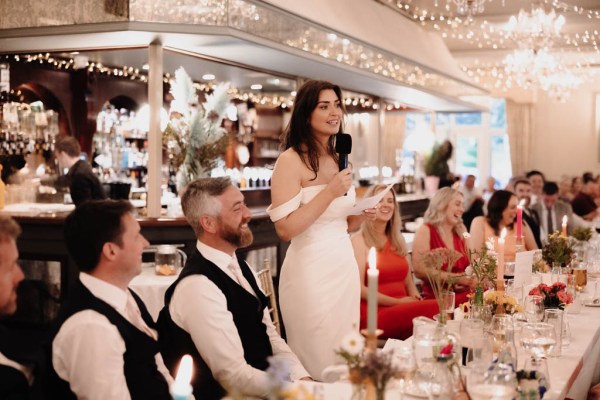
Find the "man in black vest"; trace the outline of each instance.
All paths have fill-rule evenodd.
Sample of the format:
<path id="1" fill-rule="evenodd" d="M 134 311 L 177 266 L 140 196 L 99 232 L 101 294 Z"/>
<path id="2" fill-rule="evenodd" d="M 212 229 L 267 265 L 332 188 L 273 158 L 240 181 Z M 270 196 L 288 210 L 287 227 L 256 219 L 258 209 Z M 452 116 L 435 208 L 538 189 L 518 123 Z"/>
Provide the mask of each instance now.
<path id="1" fill-rule="evenodd" d="M 131 203 L 124 201 L 102 200 L 85 202 L 69 215 L 65 222 L 65 239 L 69 253 L 81 271 L 58 315 L 52 335 L 53 339 L 46 350 L 49 361 L 46 391 L 51 399 L 169 399 L 168 383 L 173 382 L 160 356 L 154 323 L 142 301 L 128 287 L 129 282 L 141 272 L 141 255 L 148 242 L 141 234 L 139 224 L 133 216 Z"/>
<path id="2" fill-rule="evenodd" d="M 14 314 L 17 308 L 17 288 L 24 276 L 17 262 L 19 253 L 16 244 L 16 240 L 20 233 L 20 227 L 12 218 L 0 215 L 0 317 Z M 16 361 L 14 356 L 9 353 L 11 344 L 6 338 L 10 333 L 0 326 L 0 399 L 20 400 L 29 398 L 29 388 L 28 379 L 31 371 L 24 365 Z"/>
<path id="3" fill-rule="evenodd" d="M 252 215 L 244 202 L 244 196 L 237 187 L 233 186 L 228 178 L 209 178 L 197 180 L 189 184 L 182 197 L 182 209 L 198 240 L 196 250 L 189 258 L 179 277 L 166 292 L 165 305 L 158 318 L 161 352 L 169 369 L 173 372 L 184 354 L 192 355 L 196 369 L 192 382 L 195 397 L 201 399 L 220 399 L 228 391 L 242 396 L 267 397 L 269 393 L 269 379 L 265 371 L 269 365 L 268 358 L 273 355 L 289 360 L 290 379 L 310 379 L 306 371 L 273 326 L 267 307 L 267 299 L 257 284 L 254 274 L 242 258 L 235 256 L 236 249 L 250 245 L 253 237 L 248 225 Z"/>

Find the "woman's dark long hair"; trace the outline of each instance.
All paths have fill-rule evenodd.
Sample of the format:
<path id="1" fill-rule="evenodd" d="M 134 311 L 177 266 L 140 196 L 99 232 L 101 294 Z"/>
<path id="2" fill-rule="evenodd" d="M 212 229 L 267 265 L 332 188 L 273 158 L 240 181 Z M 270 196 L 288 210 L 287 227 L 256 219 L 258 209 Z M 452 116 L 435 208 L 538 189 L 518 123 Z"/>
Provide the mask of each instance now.
<path id="1" fill-rule="evenodd" d="M 331 83 L 326 81 L 310 80 L 301 86 L 297 93 L 294 104 L 290 121 L 282 136 L 282 148 L 285 150 L 291 147 L 298 153 L 304 163 L 315 175 L 313 179 L 316 179 L 319 168 L 319 159 L 318 144 L 313 134 L 310 122 L 310 118 L 312 113 L 317 107 L 321 91 L 326 90 L 332 90 L 336 93 L 344 116 L 346 113 L 340 87 Z M 338 157 L 335 148 L 335 136 L 330 136 L 327 146 L 327 152 L 337 163 Z M 340 125 L 339 133 L 343 132 L 342 122 Z"/>
<path id="2" fill-rule="evenodd" d="M 489 200 L 487 207 L 487 214 L 486 219 L 488 223 L 492 228 L 496 236 L 500 236 L 500 231 L 499 227 L 503 212 L 507 208 L 511 198 L 516 195 L 514 193 L 506 190 L 498 190 L 493 193 Z M 512 229 L 513 223 L 512 223 L 507 226 Z"/>

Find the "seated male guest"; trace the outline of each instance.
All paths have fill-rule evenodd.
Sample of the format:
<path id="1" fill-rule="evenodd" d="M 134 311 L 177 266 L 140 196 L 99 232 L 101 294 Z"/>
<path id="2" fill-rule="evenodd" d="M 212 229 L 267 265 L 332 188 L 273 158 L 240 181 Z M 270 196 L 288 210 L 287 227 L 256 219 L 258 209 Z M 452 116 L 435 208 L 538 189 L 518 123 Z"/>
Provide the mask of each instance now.
<path id="1" fill-rule="evenodd" d="M 268 300 L 259 287 L 252 271 L 242 258 L 235 255 L 236 249 L 250 245 L 254 239 L 248 225 L 252 215 L 244 202 L 244 196 L 237 187 L 233 186 L 228 178 L 208 178 L 194 181 L 188 185 L 182 197 L 182 208 L 188 222 L 192 227 L 198 239 L 196 251 L 190 256 L 179 277 L 166 292 L 165 305 L 158 318 L 161 349 L 165 362 L 171 371 L 177 368 L 179 361 L 184 354 L 192 355 L 196 367 L 192 382 L 196 399 L 220 399 L 227 391 L 243 396 L 264 397 L 268 396 L 270 383 L 265 371 L 269 365 L 268 358 L 273 355 L 289 360 L 291 380 L 309 377 L 307 372 L 282 338 L 278 335 L 272 322 L 267 308 Z"/>
<path id="2" fill-rule="evenodd" d="M 140 227 L 133 215 L 131 203 L 124 201 L 102 200 L 84 202 L 66 218 L 65 225 L 65 240 L 69 253 L 81 271 L 79 278 L 71 288 L 55 322 L 51 347 L 47 349 L 50 361 L 47 391 L 51 399 L 170 399 L 168 385 L 172 380 L 161 358 L 152 319 L 140 298 L 128 288 L 129 282 L 141 272 L 141 262 L 142 250 L 149 244 L 140 232 Z"/>
<path id="3" fill-rule="evenodd" d="M 0 215 L 0 317 L 14 314 L 17 308 L 17 288 L 24 276 L 17 262 L 18 258 L 18 250 L 15 242 L 20 232 L 20 227 L 12 218 Z M 11 346 L 6 339 L 7 332 L 1 328 L 0 333 L 0 399 L 17 400 L 29 398 L 29 388 L 30 370 L 25 366 L 15 361 L 9 352 Z"/>
<path id="4" fill-rule="evenodd" d="M 523 213 L 522 215 L 523 219 L 530 228 L 538 248 L 541 249 L 542 245 L 540 234 L 539 216 L 536 211 L 531 208 L 531 201 L 532 189 L 531 184 L 526 178 L 517 178 L 513 184 L 514 192 L 517 196 L 519 203 L 524 201 Z"/>

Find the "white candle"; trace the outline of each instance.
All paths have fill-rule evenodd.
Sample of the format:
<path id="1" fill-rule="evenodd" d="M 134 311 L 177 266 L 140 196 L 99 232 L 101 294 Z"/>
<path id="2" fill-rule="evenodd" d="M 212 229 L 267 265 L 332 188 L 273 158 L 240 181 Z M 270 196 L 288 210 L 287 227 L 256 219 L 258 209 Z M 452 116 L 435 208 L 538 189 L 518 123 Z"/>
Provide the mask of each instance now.
<path id="1" fill-rule="evenodd" d="M 377 268 L 377 250 L 372 246 L 369 251 L 368 260 L 369 267 L 367 272 L 368 280 L 368 312 L 367 329 L 369 334 L 375 334 L 377 327 L 377 310 L 378 280 L 379 272 Z"/>
<path id="2" fill-rule="evenodd" d="M 497 280 L 504 280 L 504 262 L 505 254 L 504 256 L 505 246 L 505 238 L 507 233 L 506 228 L 503 228 L 501 232 L 500 238 L 498 240 L 498 244 L 497 249 L 498 255 L 497 276 Z"/>
<path id="3" fill-rule="evenodd" d="M 567 230 L 568 216 L 566 215 L 564 215 L 562 219 L 562 236 L 566 237 L 567 235 Z"/>
<path id="4" fill-rule="evenodd" d="M 188 400 L 192 393 L 192 387 L 190 384 L 193 372 L 193 361 L 191 355 L 184 355 L 181 360 L 175 380 L 175 381 L 170 390 L 172 396 L 174 400 Z"/>

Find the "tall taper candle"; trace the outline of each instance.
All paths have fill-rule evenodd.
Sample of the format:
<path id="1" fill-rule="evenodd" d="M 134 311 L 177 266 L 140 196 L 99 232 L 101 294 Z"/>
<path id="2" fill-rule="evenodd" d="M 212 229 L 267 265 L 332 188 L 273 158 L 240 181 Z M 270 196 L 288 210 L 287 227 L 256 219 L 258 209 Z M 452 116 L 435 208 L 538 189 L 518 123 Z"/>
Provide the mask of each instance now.
<path id="1" fill-rule="evenodd" d="M 517 207 L 517 212 L 516 231 L 516 235 L 517 241 L 519 241 L 522 235 L 522 218 L 523 208 L 525 204 L 525 200 L 523 198 L 519 203 Z"/>
<path id="2" fill-rule="evenodd" d="M 566 215 L 564 215 L 562 219 L 562 235 L 563 237 L 567 237 L 567 230 L 568 216 Z"/>
<path id="3" fill-rule="evenodd" d="M 369 266 L 367 271 L 368 281 L 368 309 L 367 330 L 369 334 L 375 334 L 377 329 L 377 314 L 378 280 L 379 272 L 377 268 L 377 252 L 375 248 L 371 246 L 368 256 L 368 262 Z"/>
<path id="4" fill-rule="evenodd" d="M 505 238 L 507 233 L 506 228 L 503 228 L 501 232 L 500 238 L 498 240 L 498 244 L 497 249 L 498 255 L 497 276 L 497 280 L 504 280 L 504 262 L 505 254 L 504 256 L 505 246 Z"/>

